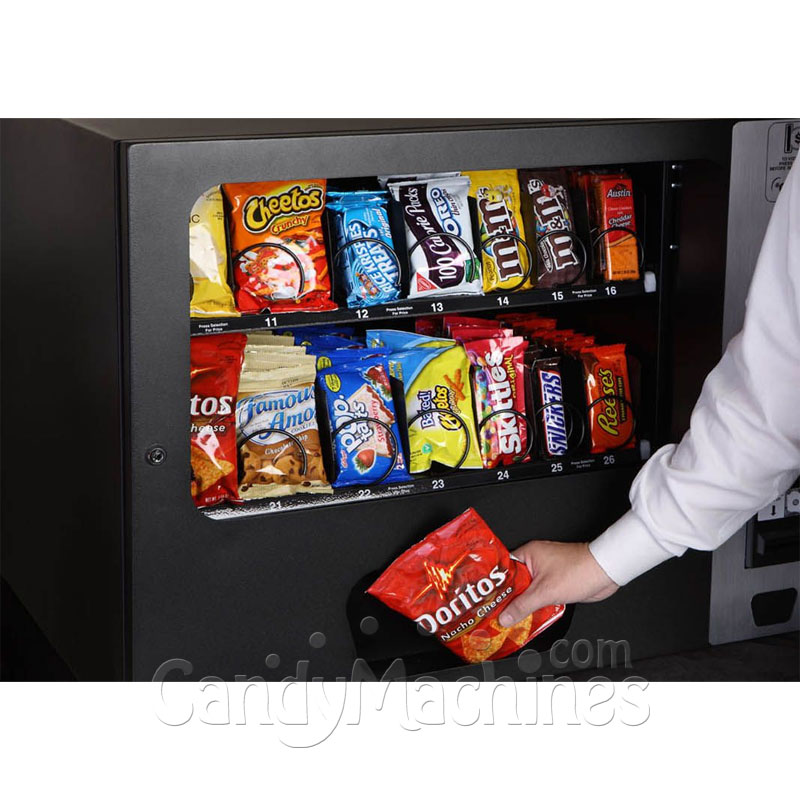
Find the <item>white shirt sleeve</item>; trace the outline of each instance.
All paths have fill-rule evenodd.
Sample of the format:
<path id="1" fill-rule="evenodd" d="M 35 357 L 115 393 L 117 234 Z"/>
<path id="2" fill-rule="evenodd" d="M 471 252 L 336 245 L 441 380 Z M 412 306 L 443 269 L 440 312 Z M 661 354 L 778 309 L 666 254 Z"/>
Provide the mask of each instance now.
<path id="1" fill-rule="evenodd" d="M 692 414 L 690 428 L 679 445 L 667 445 L 656 452 L 639 473 L 630 491 L 631 510 L 589 545 L 592 554 L 611 579 L 621 586 L 672 556 L 680 556 L 689 548 L 708 550 L 716 548 L 741 527 L 756 511 L 787 490 L 800 471 L 800 158 L 788 176 L 769 223 L 747 299 L 744 329 L 730 342 L 720 362 L 708 376 Z"/>

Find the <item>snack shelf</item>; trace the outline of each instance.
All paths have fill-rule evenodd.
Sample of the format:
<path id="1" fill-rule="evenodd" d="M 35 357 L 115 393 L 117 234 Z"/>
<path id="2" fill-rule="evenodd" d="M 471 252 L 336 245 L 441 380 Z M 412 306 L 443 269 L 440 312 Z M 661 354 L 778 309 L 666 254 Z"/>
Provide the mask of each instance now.
<path id="1" fill-rule="evenodd" d="M 642 463 L 644 459 L 639 446 L 628 449 L 606 453 L 536 461 L 488 470 L 462 470 L 455 472 L 430 473 L 402 483 L 335 489 L 333 494 L 304 494 L 251 501 L 238 505 L 222 505 L 199 509 L 205 516 L 219 520 L 240 518 L 244 516 L 260 515 L 307 508 L 317 508 L 361 501 L 395 498 L 453 489 L 477 487 L 522 480 L 568 475 L 635 465 Z"/>
<path id="2" fill-rule="evenodd" d="M 398 301 L 390 304 L 372 306 L 361 309 L 342 308 L 327 312 L 289 312 L 277 314 L 253 314 L 227 318 L 190 320 L 192 336 L 242 331 L 290 329 L 312 325 L 401 319 L 438 314 L 485 311 L 501 311 L 595 300 L 612 300 L 618 298 L 638 296 L 656 292 L 655 272 L 647 272 L 642 280 L 559 287 L 550 289 L 535 289 L 514 293 L 498 293 L 473 297 L 458 295 Z"/>

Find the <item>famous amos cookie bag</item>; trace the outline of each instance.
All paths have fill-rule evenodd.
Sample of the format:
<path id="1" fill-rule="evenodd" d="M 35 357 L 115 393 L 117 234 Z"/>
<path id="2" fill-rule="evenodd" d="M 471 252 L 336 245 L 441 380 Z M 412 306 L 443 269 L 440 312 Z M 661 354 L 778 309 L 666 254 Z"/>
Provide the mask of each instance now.
<path id="1" fill-rule="evenodd" d="M 200 507 L 213 505 L 225 500 L 238 501 L 235 408 L 239 378 L 246 338 L 244 334 L 220 334 L 193 338 L 191 342 L 191 404 L 190 450 L 191 458 L 191 493 L 196 505 Z"/>
<path id="2" fill-rule="evenodd" d="M 583 348 L 580 355 L 583 366 L 592 453 L 599 453 L 622 448 L 632 448 L 635 444 L 635 420 L 632 403 L 625 344 L 612 344 L 602 346 L 594 345 Z"/>
<path id="3" fill-rule="evenodd" d="M 474 509 L 469 509 L 458 517 L 430 534 L 400 555 L 366 591 L 395 611 L 416 622 L 466 662 L 474 663 L 505 658 L 523 647 L 562 616 L 565 609 L 564 605 L 545 606 L 507 629 L 499 624 L 498 617 L 509 602 L 519 597 L 531 584 L 531 576 L 524 564 L 514 559 Z"/>
<path id="4" fill-rule="evenodd" d="M 227 202 L 232 266 L 235 281 L 237 306 L 244 313 L 257 313 L 268 309 L 272 313 L 295 311 L 322 311 L 337 308 L 331 299 L 331 282 L 323 235 L 322 214 L 325 207 L 326 180 L 280 181 L 253 183 L 223 184 L 222 188 Z"/>
<path id="5" fill-rule="evenodd" d="M 270 354 L 275 348 L 265 348 L 254 371 L 242 371 L 236 408 L 237 442 L 241 461 L 239 494 L 242 500 L 250 500 L 301 493 L 331 493 L 323 462 L 316 413 L 314 356 L 297 353 L 294 366 L 286 365 L 281 354 L 270 362 Z"/>

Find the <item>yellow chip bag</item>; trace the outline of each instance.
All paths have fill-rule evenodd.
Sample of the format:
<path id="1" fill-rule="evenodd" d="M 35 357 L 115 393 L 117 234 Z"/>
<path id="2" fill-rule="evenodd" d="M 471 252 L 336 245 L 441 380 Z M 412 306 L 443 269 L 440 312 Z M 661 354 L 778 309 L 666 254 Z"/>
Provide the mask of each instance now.
<path id="1" fill-rule="evenodd" d="M 203 193 L 196 201 L 191 212 L 189 226 L 190 260 L 190 272 L 193 285 L 190 310 L 191 317 L 214 317 L 241 316 L 235 306 L 233 294 L 227 280 L 227 258 L 224 209 L 221 190 L 217 185 Z"/>
<path id="2" fill-rule="evenodd" d="M 410 473 L 419 473 L 428 470 L 434 462 L 450 467 L 481 468 L 482 464 L 474 416 L 469 374 L 470 363 L 463 346 L 458 345 L 447 347 L 413 347 L 393 352 L 389 357 L 391 375 L 403 383 L 408 424 Z"/>
<path id="3" fill-rule="evenodd" d="M 487 245 L 482 252 L 483 274 L 483 285 L 485 293 L 501 290 L 531 289 L 534 285 L 533 276 L 535 270 L 530 270 L 527 280 L 521 282 L 528 268 L 528 255 L 521 243 L 513 238 L 501 238 L 500 234 L 511 234 L 525 240 L 521 211 L 520 190 L 516 169 L 478 171 L 463 173 L 471 178 L 469 193 L 476 200 L 480 225 L 481 242 Z M 535 248 L 531 247 L 531 251 L 535 257 Z"/>

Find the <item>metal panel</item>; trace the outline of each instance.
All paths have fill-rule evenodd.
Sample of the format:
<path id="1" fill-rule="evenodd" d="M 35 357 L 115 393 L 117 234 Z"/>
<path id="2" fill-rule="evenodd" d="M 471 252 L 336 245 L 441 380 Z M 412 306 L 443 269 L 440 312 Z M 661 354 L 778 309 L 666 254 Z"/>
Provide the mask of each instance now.
<path id="1" fill-rule="evenodd" d="M 632 472 L 624 470 L 403 498 L 401 507 L 390 500 L 223 521 L 205 518 L 194 509 L 186 486 L 190 463 L 186 444 L 189 349 L 186 217 L 199 192 L 218 182 L 322 175 L 330 177 L 427 170 L 649 161 L 706 158 L 726 163 L 729 143 L 726 123 L 692 122 L 601 125 L 278 139 L 139 144 L 123 149 L 127 229 L 125 265 L 129 307 L 132 604 L 133 676 L 147 680 L 164 660 L 180 657 L 194 662 L 193 678 L 206 674 L 265 674 L 264 658 L 274 651 L 283 659 L 274 677 L 290 674 L 298 660 L 313 657 L 311 672 L 330 677 L 348 673 L 354 651 L 344 604 L 354 584 L 420 536 L 470 505 L 478 507 L 512 547 L 534 536 L 579 540 L 595 535 L 624 510 Z M 574 635 L 629 638 L 635 658 L 701 644 L 707 636 L 708 557 L 694 553 L 653 572 L 609 603 L 578 609 L 573 622 Z M 155 443 L 165 446 L 168 458 L 160 467 L 147 464 L 143 454 Z M 307 637 L 316 630 L 326 634 L 326 647 L 313 651 Z"/>
<path id="2" fill-rule="evenodd" d="M 723 336 L 725 345 L 743 326 L 747 293 L 778 189 L 776 182 L 796 155 L 798 143 L 792 137 L 800 122 L 788 120 L 767 120 L 738 123 L 733 129 L 727 259 Z M 713 553 L 709 640 L 715 644 L 798 629 L 797 604 L 791 618 L 783 624 L 758 627 L 754 624 L 751 608 L 751 598 L 758 593 L 800 586 L 800 565 L 793 563 L 747 569 L 745 565 L 746 532 L 744 527 Z"/>
<path id="3" fill-rule="evenodd" d="M 2 567 L 4 577 L 70 668 L 82 679 L 122 678 L 124 657 L 123 582 L 122 436 L 117 234 L 117 154 L 114 142 L 57 120 L 18 120 L 2 122 L 2 504 L 3 512 Z"/>

